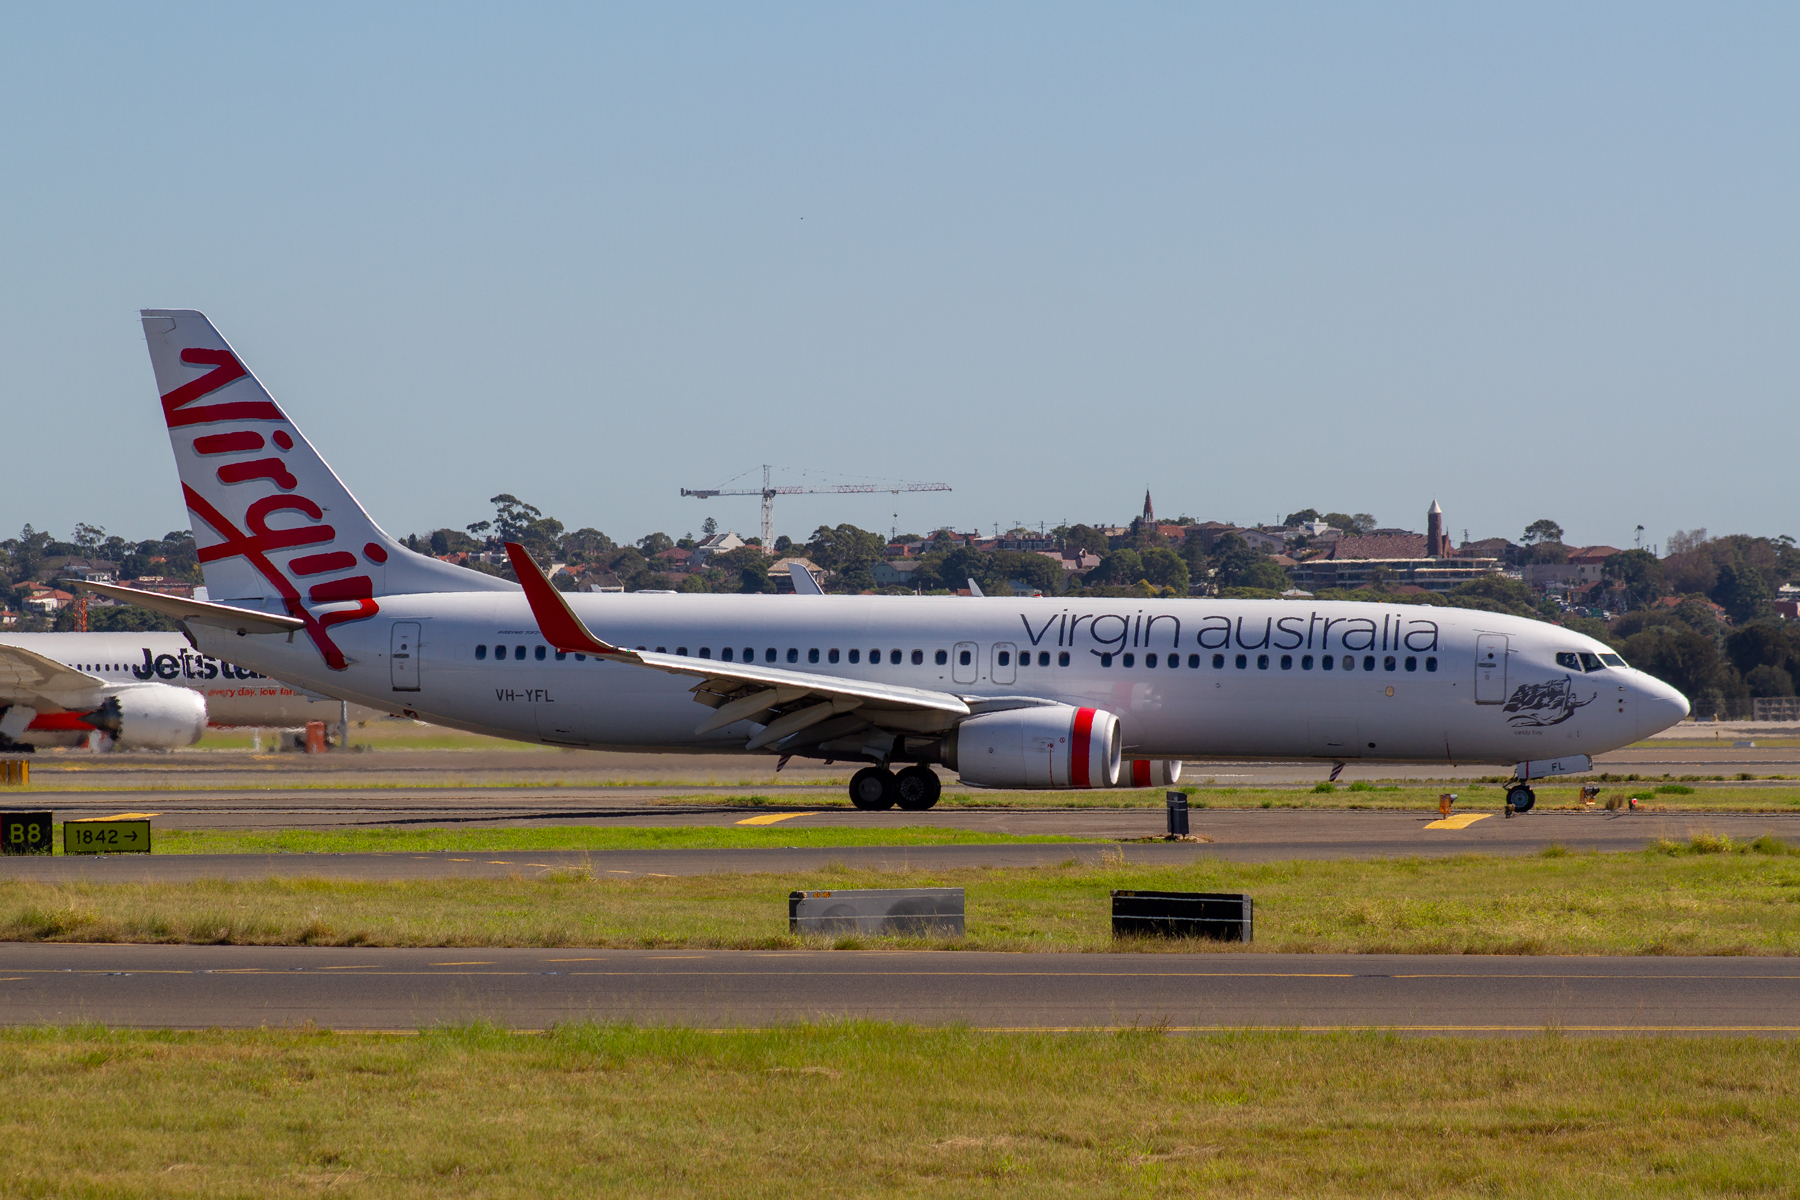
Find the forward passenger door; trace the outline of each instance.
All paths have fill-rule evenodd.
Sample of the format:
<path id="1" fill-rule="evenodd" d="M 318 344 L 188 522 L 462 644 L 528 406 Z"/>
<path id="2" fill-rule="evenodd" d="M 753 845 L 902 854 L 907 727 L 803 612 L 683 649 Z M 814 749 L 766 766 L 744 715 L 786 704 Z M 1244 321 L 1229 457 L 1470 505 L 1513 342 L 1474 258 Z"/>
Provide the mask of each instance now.
<path id="1" fill-rule="evenodd" d="M 1507 697 L 1507 673 L 1508 639 L 1506 635 L 1482 634 L 1477 637 L 1475 700 L 1476 704 L 1503 704 Z"/>

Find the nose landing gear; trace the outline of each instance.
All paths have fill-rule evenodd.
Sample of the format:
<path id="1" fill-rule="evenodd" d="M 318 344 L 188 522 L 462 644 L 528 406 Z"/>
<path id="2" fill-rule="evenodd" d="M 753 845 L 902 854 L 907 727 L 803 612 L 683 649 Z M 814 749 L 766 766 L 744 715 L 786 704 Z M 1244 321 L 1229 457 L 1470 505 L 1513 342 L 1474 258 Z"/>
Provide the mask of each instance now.
<path id="1" fill-rule="evenodd" d="M 1508 787 L 1506 795 L 1506 815 L 1509 819 L 1516 813 L 1529 812 L 1535 805 L 1535 792 L 1524 782 L 1517 782 Z"/>

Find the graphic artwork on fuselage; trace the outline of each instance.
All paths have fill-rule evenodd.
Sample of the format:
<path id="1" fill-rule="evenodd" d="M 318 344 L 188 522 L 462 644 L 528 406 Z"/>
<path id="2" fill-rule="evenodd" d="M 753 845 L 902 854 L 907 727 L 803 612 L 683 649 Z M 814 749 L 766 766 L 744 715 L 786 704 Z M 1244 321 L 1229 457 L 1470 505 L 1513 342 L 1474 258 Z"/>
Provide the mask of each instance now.
<path id="1" fill-rule="evenodd" d="M 334 625 L 373 617 L 379 611 L 369 574 L 350 575 L 310 584 L 304 600 L 290 573 L 297 578 L 357 569 L 358 557 L 348 550 L 324 551 L 291 559 L 285 572 L 267 557 L 272 552 L 334 543 L 338 532 L 324 521 L 324 510 L 313 500 L 293 492 L 300 484 L 278 456 L 223 463 L 216 472 L 220 484 L 230 486 L 263 480 L 281 490 L 251 502 L 244 511 L 247 534 L 187 484 L 182 485 L 188 509 L 222 539 L 198 551 L 202 564 L 242 557 L 281 595 L 289 615 L 302 620 L 309 636 L 332 670 L 345 670 L 348 662 L 327 631 Z M 270 400 L 256 400 L 187 407 L 249 374 L 230 351 L 189 348 L 180 353 L 181 362 L 214 369 L 161 397 L 170 431 L 194 425 L 247 420 L 287 423 L 285 416 Z M 205 434 L 194 439 L 192 450 L 199 456 L 254 453 L 266 448 L 262 433 L 246 429 Z M 312 524 L 270 527 L 269 519 L 282 512 L 299 514 Z M 280 428 L 271 435 L 275 448 L 283 455 L 295 446 L 294 436 Z M 371 541 L 362 551 L 372 563 L 386 562 L 387 551 Z M 313 614 L 307 604 L 349 603 L 354 607 Z"/>
<path id="2" fill-rule="evenodd" d="M 1242 649 L 1329 650 L 1335 648 L 1349 651 L 1402 650 L 1429 654 L 1439 649 L 1439 627 L 1436 621 L 1407 614 L 1384 614 L 1379 624 L 1368 616 L 1343 617 L 1322 615 L 1315 610 L 1305 617 L 1298 615 L 1263 618 L 1263 629 L 1256 629 L 1254 618 L 1246 629 L 1244 616 L 1233 619 L 1218 613 L 1202 616 L 1188 642 L 1199 649 L 1220 650 L 1235 646 Z M 1183 646 L 1181 618 L 1167 613 L 1148 613 L 1141 609 L 1131 614 L 1058 614 L 1047 617 L 1035 630 L 1027 614 L 1019 614 L 1027 636 L 1034 648 L 1054 635 L 1058 648 L 1091 643 L 1090 654 L 1109 655 L 1125 648 L 1146 648 L 1165 643 L 1172 649 Z"/>
<path id="3" fill-rule="evenodd" d="M 1570 675 L 1560 679 L 1534 684 L 1523 684 L 1518 687 L 1502 708 L 1503 712 L 1517 714 L 1508 718 L 1509 724 L 1516 728 L 1539 727 L 1557 725 L 1571 718 L 1578 709 L 1594 702 L 1597 698 L 1597 691 L 1585 700 L 1577 700 Z"/>

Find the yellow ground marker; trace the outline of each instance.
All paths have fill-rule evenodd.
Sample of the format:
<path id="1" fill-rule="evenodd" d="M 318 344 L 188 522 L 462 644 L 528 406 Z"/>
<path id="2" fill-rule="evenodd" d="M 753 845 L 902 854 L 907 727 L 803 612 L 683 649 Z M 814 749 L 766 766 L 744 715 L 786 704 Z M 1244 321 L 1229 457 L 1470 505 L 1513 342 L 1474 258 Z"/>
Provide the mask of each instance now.
<path id="1" fill-rule="evenodd" d="M 158 813 L 133 813 L 119 813 L 104 817 L 84 818 L 75 818 L 76 822 L 87 821 L 144 820 L 162 815 Z"/>
<path id="2" fill-rule="evenodd" d="M 1447 829 L 1458 830 L 1466 828 L 1479 820 L 1485 819 L 1492 815 L 1487 813 L 1464 813 L 1427 823 L 1424 829 Z"/>
<path id="3" fill-rule="evenodd" d="M 788 812 L 790 813 L 768 814 L 760 815 L 744 819 L 734 823 L 741 826 L 752 826 L 769 825 L 792 818 L 818 814 L 809 812 Z"/>

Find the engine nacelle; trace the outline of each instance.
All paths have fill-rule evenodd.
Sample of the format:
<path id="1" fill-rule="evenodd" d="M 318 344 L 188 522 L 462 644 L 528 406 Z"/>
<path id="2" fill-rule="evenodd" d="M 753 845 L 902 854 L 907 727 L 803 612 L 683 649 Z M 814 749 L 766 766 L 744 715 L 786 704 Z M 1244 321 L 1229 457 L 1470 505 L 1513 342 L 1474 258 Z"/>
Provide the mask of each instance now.
<path id="1" fill-rule="evenodd" d="M 1182 761 L 1178 759 L 1164 760 L 1133 759 L 1125 761 L 1120 787 L 1167 787 L 1177 783 L 1181 775 Z"/>
<path id="2" fill-rule="evenodd" d="M 84 722 L 111 735 L 119 749 L 173 749 L 192 745 L 201 737 L 207 726 L 205 698 L 199 692 L 179 687 L 155 684 L 127 688 L 108 698 L 98 710 L 81 715 Z"/>
<path id="3" fill-rule="evenodd" d="M 1118 785 L 1121 761 L 1121 734 L 1117 717 L 1103 710 L 1062 705 L 1016 708 L 974 716 L 959 723 L 945 740 L 942 755 L 945 765 L 957 771 L 963 782 L 983 787 L 1051 789 L 1078 788 L 1110 788 Z"/>

